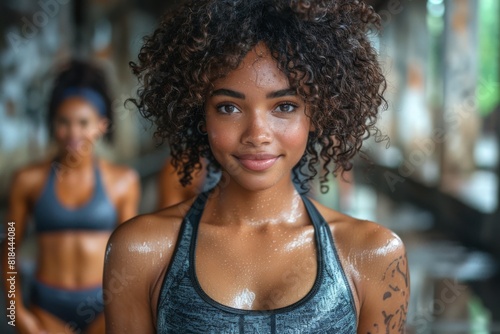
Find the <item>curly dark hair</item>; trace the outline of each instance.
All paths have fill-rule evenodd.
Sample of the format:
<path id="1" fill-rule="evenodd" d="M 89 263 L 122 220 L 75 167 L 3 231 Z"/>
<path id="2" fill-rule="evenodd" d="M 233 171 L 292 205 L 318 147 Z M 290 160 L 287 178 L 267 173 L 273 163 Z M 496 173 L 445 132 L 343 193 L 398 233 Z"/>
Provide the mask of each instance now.
<path id="1" fill-rule="evenodd" d="M 315 129 L 309 136 L 307 147 L 302 158 L 293 170 L 294 181 L 300 183 L 302 189 L 307 190 L 307 182 L 319 173 L 315 170 L 319 164 L 326 172 L 321 181 L 326 182 L 329 174 L 352 169 L 351 160 L 361 148 L 363 140 L 380 132 L 375 126 L 380 107 L 387 105 L 382 95 L 386 86 L 376 53 L 369 40 L 369 32 L 380 29 L 380 18 L 371 7 L 361 1 L 343 0 L 204 0 L 186 2 L 163 17 L 158 28 L 145 40 L 138 56 L 138 62 L 129 64 L 141 84 L 137 99 L 131 99 L 143 116 L 153 121 L 157 128 L 155 135 L 169 143 L 173 162 L 177 168 L 183 185 L 189 184 L 193 170 L 201 168 L 200 157 L 208 158 L 208 171 L 220 168 L 211 153 L 207 138 L 196 131 L 198 123 L 204 119 L 204 101 L 213 88 L 212 83 L 236 68 L 248 52 L 261 41 L 267 46 L 280 69 L 288 77 L 290 85 L 309 105 L 309 116 Z"/>
<path id="2" fill-rule="evenodd" d="M 85 88 L 89 88 L 100 94 L 104 101 L 105 107 L 105 116 L 112 125 L 113 117 L 111 99 L 105 73 L 102 69 L 95 64 L 77 59 L 72 59 L 65 65 L 61 69 L 54 81 L 49 102 L 49 107 L 47 120 L 51 135 L 53 135 L 53 125 L 55 116 L 61 100 L 60 98 L 66 89 L 72 87 Z M 110 127 L 105 135 L 105 139 L 112 142 L 112 132 Z"/>

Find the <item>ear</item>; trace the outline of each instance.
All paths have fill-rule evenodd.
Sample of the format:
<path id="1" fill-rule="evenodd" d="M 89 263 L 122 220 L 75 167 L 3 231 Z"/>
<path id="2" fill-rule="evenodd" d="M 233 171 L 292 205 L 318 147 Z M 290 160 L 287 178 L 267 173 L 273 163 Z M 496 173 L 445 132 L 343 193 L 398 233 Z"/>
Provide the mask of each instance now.
<path id="1" fill-rule="evenodd" d="M 197 130 L 200 135 L 207 135 L 207 129 L 205 121 L 200 121 L 197 125 Z"/>
<path id="2" fill-rule="evenodd" d="M 109 119 L 105 117 L 101 117 L 99 120 L 98 126 L 100 134 L 100 136 L 104 136 L 108 131 L 109 129 L 110 123 Z"/>

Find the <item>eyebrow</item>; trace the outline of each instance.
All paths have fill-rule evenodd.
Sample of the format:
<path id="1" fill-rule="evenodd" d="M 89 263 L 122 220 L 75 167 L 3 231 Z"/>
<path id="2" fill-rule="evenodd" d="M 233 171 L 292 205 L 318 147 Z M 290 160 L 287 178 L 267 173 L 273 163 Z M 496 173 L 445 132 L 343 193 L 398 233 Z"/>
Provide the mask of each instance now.
<path id="1" fill-rule="evenodd" d="M 245 95 L 244 94 L 233 90 L 227 89 L 220 89 L 216 90 L 210 95 L 215 96 L 223 95 L 227 96 L 241 99 L 245 99 Z"/>
<path id="2" fill-rule="evenodd" d="M 245 95 L 242 93 L 233 90 L 227 89 L 217 89 L 210 95 L 214 96 L 218 96 L 223 95 L 240 99 L 245 99 Z M 265 98 L 276 98 L 286 96 L 292 96 L 296 95 L 296 91 L 295 90 L 290 88 L 285 88 L 287 89 L 284 89 L 268 93 Z"/>
<path id="3" fill-rule="evenodd" d="M 266 95 L 267 98 L 276 98 L 286 96 L 292 96 L 296 95 L 296 91 L 294 89 L 288 88 L 287 89 L 277 90 L 279 91 L 272 92 Z"/>

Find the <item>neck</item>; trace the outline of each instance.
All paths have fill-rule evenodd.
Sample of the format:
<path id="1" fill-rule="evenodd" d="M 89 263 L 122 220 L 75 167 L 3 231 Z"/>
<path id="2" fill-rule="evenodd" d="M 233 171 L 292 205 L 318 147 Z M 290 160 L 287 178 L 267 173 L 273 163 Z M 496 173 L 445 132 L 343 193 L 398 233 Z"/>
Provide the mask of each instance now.
<path id="1" fill-rule="evenodd" d="M 84 170 L 90 168 L 94 165 L 96 158 L 92 151 L 81 153 L 65 150 L 59 153 L 56 160 L 59 166 L 67 171 L 79 171 Z"/>
<path id="2" fill-rule="evenodd" d="M 301 197 L 295 188 L 291 180 L 283 180 L 283 182 L 279 183 L 268 189 L 257 191 L 251 191 L 240 187 L 232 181 L 225 186 L 219 186 L 215 191 L 214 201 L 210 204 L 207 204 L 207 209 L 212 217 L 217 217 L 218 224 L 232 224 L 254 226 L 261 226 L 269 224 L 286 223 L 295 223 L 301 220 L 305 210 Z"/>

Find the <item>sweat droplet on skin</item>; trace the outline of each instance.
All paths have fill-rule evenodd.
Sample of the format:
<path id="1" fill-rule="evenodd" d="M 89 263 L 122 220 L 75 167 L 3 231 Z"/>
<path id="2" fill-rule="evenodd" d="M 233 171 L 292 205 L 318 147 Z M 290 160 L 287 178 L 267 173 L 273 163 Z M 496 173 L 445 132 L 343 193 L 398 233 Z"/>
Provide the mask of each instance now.
<path id="1" fill-rule="evenodd" d="M 111 244 L 110 242 L 105 252 L 105 259 L 107 259 L 109 255 L 109 253 L 111 250 L 113 246 L 112 242 Z"/>
<path id="2" fill-rule="evenodd" d="M 235 307 L 241 309 L 251 309 L 253 303 L 255 299 L 255 293 L 251 291 L 247 288 L 246 288 L 237 295 L 235 297 L 233 301 Z"/>
<path id="3" fill-rule="evenodd" d="M 384 256 L 388 254 L 393 251 L 397 250 L 400 245 L 400 242 L 396 239 L 392 239 L 385 245 L 376 249 L 374 252 L 374 255 Z"/>
<path id="4" fill-rule="evenodd" d="M 141 254 L 153 252 L 154 248 L 155 247 L 152 247 L 150 242 L 143 242 L 142 244 L 138 244 L 134 243 L 129 245 L 128 248 L 129 252 L 135 253 L 139 253 Z"/>
<path id="5" fill-rule="evenodd" d="M 292 224 L 298 222 L 302 214 L 300 211 L 300 205 L 302 200 L 299 194 L 295 191 L 290 210 L 283 212 L 275 218 L 269 219 L 270 218 L 256 220 L 256 219 L 252 217 L 248 217 L 246 220 L 249 222 L 250 226 L 259 226 L 267 224 L 274 224 L 287 223 Z M 262 212 L 273 210 L 268 206 L 273 204 L 275 202 L 271 199 L 268 199 L 269 205 L 258 205 L 255 211 Z"/>
<path id="6" fill-rule="evenodd" d="M 305 234 L 302 234 L 290 242 L 286 244 L 284 251 L 286 252 L 290 252 L 302 246 L 309 244 L 311 240 L 311 238 L 309 235 Z"/>

